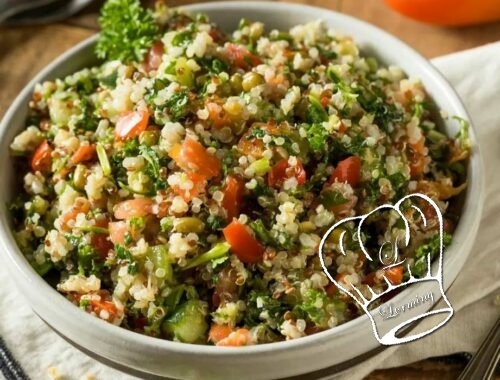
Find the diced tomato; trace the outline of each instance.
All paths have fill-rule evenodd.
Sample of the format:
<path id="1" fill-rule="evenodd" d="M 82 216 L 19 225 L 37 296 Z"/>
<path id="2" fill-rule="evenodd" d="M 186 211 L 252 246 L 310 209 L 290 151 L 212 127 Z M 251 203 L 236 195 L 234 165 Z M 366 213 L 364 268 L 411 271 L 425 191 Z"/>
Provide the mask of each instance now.
<path id="1" fill-rule="evenodd" d="M 232 332 L 225 338 L 216 343 L 216 346 L 243 346 L 248 345 L 252 343 L 252 341 L 249 330 L 245 328 L 242 328 Z"/>
<path id="2" fill-rule="evenodd" d="M 225 238 L 231 247 L 231 251 L 244 263 L 255 263 L 261 260 L 263 256 L 265 248 L 260 243 L 253 235 L 249 227 L 242 224 L 238 220 L 234 220 L 222 230 Z"/>
<path id="3" fill-rule="evenodd" d="M 91 244 L 94 249 L 101 258 L 105 259 L 112 248 L 113 250 L 113 244 L 110 240 L 108 234 L 104 233 L 94 233 L 91 238 Z M 105 219 L 101 219 L 96 222 L 95 225 L 97 227 L 108 228 L 108 221 Z"/>
<path id="4" fill-rule="evenodd" d="M 361 159 L 357 156 L 351 156 L 339 162 L 337 166 L 334 170 L 331 176 L 330 181 L 332 183 L 336 181 L 343 183 L 347 182 L 349 184 L 354 188 L 358 185 L 360 181 L 361 167 Z"/>
<path id="5" fill-rule="evenodd" d="M 325 291 L 328 297 L 331 297 L 337 293 L 338 289 L 335 283 L 331 282 L 325 287 Z"/>
<path id="6" fill-rule="evenodd" d="M 218 158 L 207 152 L 206 148 L 197 141 L 191 138 L 186 138 L 182 144 L 174 146 L 172 150 L 169 152 L 169 156 L 174 159 L 178 166 L 187 172 L 194 172 L 209 179 L 210 178 L 219 176 L 221 169 L 221 164 Z"/>
<path id="7" fill-rule="evenodd" d="M 71 164 L 75 165 L 79 163 L 89 161 L 93 159 L 95 157 L 96 153 L 96 149 L 95 145 L 80 145 L 79 147 L 72 156 L 70 160 Z"/>
<path id="8" fill-rule="evenodd" d="M 81 213 L 86 214 L 90 211 L 91 206 L 89 201 L 85 198 L 81 197 L 77 197 L 75 201 L 71 208 L 59 217 L 61 224 L 61 229 L 67 231 L 71 230 L 70 223 L 71 221 L 75 221 L 77 215 Z"/>
<path id="9" fill-rule="evenodd" d="M 242 205 L 245 186 L 243 181 L 239 178 L 231 175 L 226 178 L 226 183 L 223 190 L 224 197 L 222 201 L 222 206 L 226 211 L 227 215 L 226 220 L 230 222 L 233 218 L 238 216 Z"/>
<path id="10" fill-rule="evenodd" d="M 147 128 L 148 124 L 149 116 L 149 112 L 146 110 L 142 110 L 138 111 L 129 111 L 124 113 L 119 117 L 115 127 L 115 140 L 124 140 L 136 137 Z"/>
<path id="11" fill-rule="evenodd" d="M 425 166 L 426 161 L 424 156 L 419 154 L 409 154 L 410 168 L 410 175 L 412 179 L 414 179 L 418 177 L 424 172 Z"/>
<path id="12" fill-rule="evenodd" d="M 419 177 L 424 171 L 426 162 L 424 153 L 425 143 L 425 138 L 423 137 L 415 144 L 408 144 L 409 148 L 408 153 L 408 158 L 410 165 L 410 175 L 412 179 Z"/>
<path id="13" fill-rule="evenodd" d="M 253 136 L 256 130 L 262 130 L 267 134 L 271 136 L 276 136 L 285 135 L 289 131 L 288 127 L 281 125 L 277 126 L 275 122 L 271 121 L 267 123 L 261 123 L 259 122 L 253 123 L 251 127 L 243 134 L 238 143 L 237 148 L 242 154 L 246 155 L 250 155 L 256 158 L 261 158 L 263 154 L 265 147 L 262 139 Z"/>
<path id="14" fill-rule="evenodd" d="M 149 50 L 147 54 L 144 63 L 143 61 L 144 68 L 147 72 L 158 69 L 162 61 L 162 56 L 164 52 L 164 47 L 163 42 L 160 40 L 155 42 Z"/>
<path id="15" fill-rule="evenodd" d="M 321 96 L 320 102 L 323 107 L 327 107 L 328 103 L 329 105 L 329 101 L 330 99 L 328 97 L 324 96 L 322 98 Z"/>
<path id="16" fill-rule="evenodd" d="M 296 179 L 299 186 L 304 184 L 306 181 L 306 173 L 300 160 L 297 157 L 296 164 L 292 166 L 289 165 L 288 159 L 283 159 L 278 162 L 271 170 L 268 174 L 267 181 L 269 186 L 278 188 L 282 187 L 285 180 L 293 177 Z"/>
<path id="17" fill-rule="evenodd" d="M 217 129 L 227 126 L 231 125 L 233 121 L 231 119 L 228 114 L 224 112 L 223 108 L 218 104 L 214 102 L 207 102 L 206 106 L 207 112 L 208 110 L 209 115 L 208 119 L 212 122 L 212 126 Z"/>
<path id="18" fill-rule="evenodd" d="M 188 180 L 192 182 L 193 186 L 189 189 L 184 189 L 179 185 L 172 185 L 171 187 L 174 192 L 183 197 L 184 201 L 188 202 L 190 201 L 204 191 L 207 181 L 206 177 L 193 172 L 186 173 Z"/>
<path id="19" fill-rule="evenodd" d="M 256 66 L 262 63 L 262 61 L 259 57 L 248 51 L 245 47 L 232 43 L 228 43 L 226 46 L 226 51 L 229 61 L 235 65 L 240 68 L 245 69 Z"/>
<path id="20" fill-rule="evenodd" d="M 152 199 L 148 198 L 136 198 L 129 200 L 123 201 L 114 206 L 114 215 L 116 219 L 128 219 L 134 217 L 142 217 L 152 213 L 152 207 L 155 203 Z"/>
<path id="21" fill-rule="evenodd" d="M 138 316 L 133 319 L 133 324 L 135 331 L 139 331 L 143 332 L 144 331 L 144 327 L 148 324 L 148 318 L 143 316 Z"/>
<path id="22" fill-rule="evenodd" d="M 108 252 L 112 249 L 113 249 L 113 244 L 108 238 L 107 234 L 101 233 L 97 234 L 94 234 L 91 239 L 91 242 L 92 246 L 98 255 L 103 259 L 104 259 L 108 256 Z"/>
<path id="23" fill-rule="evenodd" d="M 35 151 L 31 161 L 31 166 L 33 171 L 47 172 L 50 171 L 52 160 L 51 156 L 52 150 L 48 142 L 48 140 L 44 140 L 38 147 Z"/>
<path id="24" fill-rule="evenodd" d="M 250 128 L 240 139 L 237 146 L 238 151 L 247 156 L 251 155 L 256 158 L 261 158 L 263 154 L 264 150 L 264 144 L 262 140 L 249 138 L 247 137 L 251 136 L 252 128 Z"/>
<path id="25" fill-rule="evenodd" d="M 103 319 L 108 321 L 112 321 L 118 313 L 118 310 L 111 297 L 108 291 L 102 290 L 98 292 L 101 298 L 100 300 L 93 299 L 93 297 L 89 297 L 89 304 L 93 312 L 99 317 Z"/>
<path id="26" fill-rule="evenodd" d="M 228 337 L 234 330 L 230 326 L 226 325 L 212 324 L 212 325 L 209 331 L 208 338 L 209 342 L 217 343 L 222 340 Z"/>
<path id="27" fill-rule="evenodd" d="M 379 283 L 379 281 L 376 277 L 376 272 L 370 272 L 368 275 L 367 274 L 362 282 L 362 283 L 370 286 L 374 286 L 375 284 Z"/>
<path id="28" fill-rule="evenodd" d="M 390 283 L 394 285 L 398 285 L 402 282 L 403 274 L 403 266 L 401 265 L 397 265 L 399 266 L 392 267 L 384 271 L 384 274 L 387 279 Z"/>
<path id="29" fill-rule="evenodd" d="M 216 42 L 216 43 L 220 41 L 224 38 L 224 34 L 219 30 L 216 28 L 212 27 L 209 31 L 208 33 L 214 42 Z"/>
<path id="30" fill-rule="evenodd" d="M 111 242 L 114 244 L 124 244 L 126 235 L 129 230 L 127 223 L 124 221 L 120 221 L 116 222 L 110 222 L 108 225 L 108 229 L 110 237 Z"/>

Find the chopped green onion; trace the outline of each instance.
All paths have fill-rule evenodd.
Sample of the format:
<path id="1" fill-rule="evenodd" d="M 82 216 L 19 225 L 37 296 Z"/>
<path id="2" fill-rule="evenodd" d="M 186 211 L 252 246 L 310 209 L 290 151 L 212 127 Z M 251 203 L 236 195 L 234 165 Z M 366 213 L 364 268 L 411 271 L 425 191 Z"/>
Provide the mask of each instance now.
<path id="1" fill-rule="evenodd" d="M 184 270 L 192 268 L 213 260 L 218 259 L 225 256 L 228 252 L 231 246 L 226 242 L 216 244 L 213 248 L 197 257 L 189 261 L 186 266 L 182 268 Z"/>
<path id="2" fill-rule="evenodd" d="M 458 135 L 457 133 L 457 137 L 460 141 L 462 150 L 463 149 L 469 149 L 471 146 L 468 129 L 469 129 L 469 124 L 467 120 L 458 116 L 453 116 L 452 118 L 460 122 L 460 129 Z"/>
<path id="3" fill-rule="evenodd" d="M 104 147 L 101 143 L 97 143 L 96 149 L 99 161 L 103 171 L 103 174 L 108 177 L 111 173 L 111 167 Z"/>
<path id="4" fill-rule="evenodd" d="M 173 281 L 173 271 L 172 266 L 170 260 L 168 256 L 168 248 L 164 245 L 157 245 L 155 246 L 151 246 L 147 254 L 156 269 L 161 269 L 165 272 L 162 278 L 168 281 Z"/>

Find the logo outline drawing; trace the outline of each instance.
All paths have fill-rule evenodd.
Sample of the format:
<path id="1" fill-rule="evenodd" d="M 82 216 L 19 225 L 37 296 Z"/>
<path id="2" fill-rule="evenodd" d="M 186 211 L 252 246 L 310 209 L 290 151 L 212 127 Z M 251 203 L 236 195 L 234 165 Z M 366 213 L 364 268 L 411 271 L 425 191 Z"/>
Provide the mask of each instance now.
<path id="1" fill-rule="evenodd" d="M 444 291 L 443 284 L 443 218 L 440 210 L 434 201 L 426 195 L 418 193 L 414 193 L 401 198 L 395 205 L 385 204 L 380 206 L 366 214 L 359 216 L 345 218 L 339 221 L 329 228 L 322 238 L 318 250 L 321 266 L 328 279 L 355 301 L 369 317 L 375 337 L 381 345 L 393 345 L 405 343 L 419 339 L 435 331 L 447 323 L 453 315 L 454 311 Z M 329 235 L 337 228 L 346 223 L 359 221 L 356 234 L 361 249 L 367 260 L 374 261 L 367 251 L 361 239 L 361 231 L 364 221 L 374 213 L 387 210 L 397 212 L 405 224 L 405 246 L 409 245 L 411 237 L 409 223 L 400 208 L 404 201 L 413 198 L 419 198 L 427 202 L 434 208 L 439 224 L 439 256 L 437 260 L 437 272 L 433 274 L 430 256 L 430 252 L 426 252 L 427 274 L 421 278 L 415 278 L 412 273 L 410 265 L 406 263 L 410 276 L 409 280 L 393 286 L 384 273 L 383 278 L 389 287 L 380 294 L 375 293 L 371 287 L 366 285 L 372 295 L 368 301 L 356 286 L 350 284 L 352 290 L 357 293 L 357 297 L 331 276 L 325 263 L 323 252 L 324 246 Z M 431 281 L 438 282 L 441 296 L 447 306 L 434 310 L 429 310 L 399 324 L 391 329 L 380 337 L 376 323 L 368 307 L 372 303 L 388 292 L 401 287 Z M 445 319 L 433 327 L 422 332 L 400 338 L 395 335 L 400 330 L 420 319 L 443 313 L 449 314 Z M 424 227 L 428 227 L 428 221 L 421 209 L 413 204 L 410 206 L 419 213 L 422 219 Z M 343 240 L 346 232 L 345 230 L 340 234 L 339 243 L 340 252 L 345 256 Z M 407 262 L 406 258 L 399 262 L 389 265 L 385 269 Z M 396 245 L 395 261 L 397 261 L 397 252 L 398 238 L 396 238 Z M 378 312 L 383 315 L 381 311 L 382 304 L 377 307 Z M 383 247 L 387 241 L 379 248 L 379 258 Z"/>

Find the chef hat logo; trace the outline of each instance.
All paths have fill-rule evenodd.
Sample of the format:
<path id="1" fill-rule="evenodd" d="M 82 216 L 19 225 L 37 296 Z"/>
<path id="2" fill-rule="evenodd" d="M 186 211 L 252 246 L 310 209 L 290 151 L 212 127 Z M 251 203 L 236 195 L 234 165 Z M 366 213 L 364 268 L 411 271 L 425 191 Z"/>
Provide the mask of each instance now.
<path id="1" fill-rule="evenodd" d="M 453 316 L 453 309 L 444 292 L 443 285 L 443 218 L 437 205 L 427 195 L 415 193 L 404 197 L 394 205 L 383 205 L 365 215 L 343 219 L 331 227 L 322 238 L 319 248 L 319 256 L 323 270 L 330 280 L 341 290 L 351 297 L 364 311 L 370 319 L 376 339 L 383 345 L 392 345 L 404 343 L 418 339 L 431 333 L 445 324 Z M 368 285 L 363 285 L 363 291 L 358 286 L 337 281 L 330 273 L 325 263 L 324 256 L 325 245 L 330 235 L 337 230 L 338 242 L 338 249 L 342 255 L 346 256 L 347 225 L 357 225 L 356 231 L 351 234 L 352 239 L 356 241 L 367 260 L 374 261 L 363 243 L 362 234 L 365 221 L 373 219 L 375 213 L 385 213 L 383 212 L 398 213 L 397 217 L 404 223 L 399 223 L 399 228 L 405 232 L 403 237 L 396 235 L 395 242 L 387 241 L 379 244 L 379 260 L 384 266 L 383 273 L 396 266 L 402 265 L 407 268 L 409 275 L 408 280 L 394 286 L 384 274 L 383 279 L 388 287 L 381 293 L 377 293 Z M 438 222 L 439 244 L 439 251 L 433 271 L 431 265 L 431 252 L 425 252 L 427 264 L 427 273 L 422 277 L 418 278 L 414 277 L 406 258 L 399 259 L 397 250 L 398 245 L 409 246 L 411 237 L 411 225 L 408 219 L 408 215 L 420 217 L 423 226 L 428 227 L 431 218 L 427 218 L 423 210 L 429 210 L 429 206 L 433 208 L 436 218 L 432 218 L 432 223 Z M 391 305 L 389 310 L 387 305 L 381 304 L 372 316 L 370 307 L 373 303 L 396 289 L 424 282 L 432 282 L 432 286 L 439 291 L 446 306 L 437 310 L 425 311 L 430 307 L 418 307 L 423 312 L 415 316 L 417 309 L 417 304 L 423 303 L 432 297 L 432 302 L 434 302 L 433 292 L 420 297 L 417 295 L 408 303 L 395 308 L 396 314 Z M 396 336 L 397 332 L 416 321 L 436 314 L 443 314 L 437 323 L 425 331 L 410 334 L 403 337 Z M 388 265 L 383 256 L 387 244 L 393 249 L 392 264 Z M 399 322 L 396 326 L 390 325 L 390 330 L 386 331 L 388 319 Z M 404 313 L 406 304 L 413 312 Z M 408 214 L 408 206 L 414 209 Z"/>

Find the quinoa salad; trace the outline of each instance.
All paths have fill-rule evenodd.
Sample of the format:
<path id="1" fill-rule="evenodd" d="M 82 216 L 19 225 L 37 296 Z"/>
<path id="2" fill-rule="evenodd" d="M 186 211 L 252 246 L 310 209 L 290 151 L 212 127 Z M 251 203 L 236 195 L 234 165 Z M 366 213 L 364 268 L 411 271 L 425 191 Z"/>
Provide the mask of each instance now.
<path id="1" fill-rule="evenodd" d="M 382 204 L 393 204 L 410 193 L 426 194 L 440 207 L 444 220 L 444 244 L 449 244 L 459 218 L 470 148 L 466 121 L 456 118 L 461 127 L 458 136 L 448 137 L 436 127 L 441 115 L 418 79 L 408 78 L 400 68 L 383 65 L 373 57 L 363 55 L 350 36 L 326 28 L 320 20 L 279 31 L 256 20 L 242 20 L 233 32 L 222 31 L 202 14 L 189 15 L 157 3 L 155 9 L 143 9 L 137 0 L 109 0 L 103 7 L 101 19 L 103 30 L 95 47 L 100 63 L 63 78 L 37 84 L 30 102 L 26 127 L 10 144 L 20 176 L 19 193 L 9 206 L 17 244 L 35 270 L 76 306 L 102 320 L 150 336 L 187 343 L 240 346 L 289 340 L 324 331 L 364 314 L 356 303 L 330 283 L 321 266 L 317 247 L 328 228 L 344 218 L 366 214 Z M 378 295 L 388 288 L 384 278 L 397 285 L 409 278 L 406 264 L 385 269 L 381 257 L 368 261 L 356 242 L 347 243 L 346 255 L 340 254 L 338 233 L 332 233 L 324 247 L 324 261 L 333 277 L 348 288 L 353 285 L 365 293 L 369 285 Z M 399 250 L 416 278 L 427 275 L 427 253 L 434 257 L 440 252 L 436 213 L 423 209 L 430 224 L 423 229 L 421 217 L 410 213 L 412 244 Z M 363 237 L 365 245 L 377 250 L 381 243 L 402 231 L 396 220 L 373 220 Z M 348 224 L 343 230 L 353 236 Z"/>

